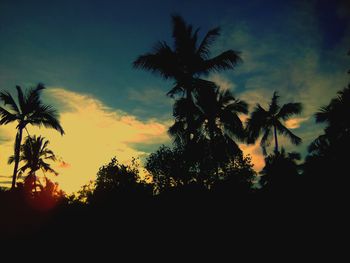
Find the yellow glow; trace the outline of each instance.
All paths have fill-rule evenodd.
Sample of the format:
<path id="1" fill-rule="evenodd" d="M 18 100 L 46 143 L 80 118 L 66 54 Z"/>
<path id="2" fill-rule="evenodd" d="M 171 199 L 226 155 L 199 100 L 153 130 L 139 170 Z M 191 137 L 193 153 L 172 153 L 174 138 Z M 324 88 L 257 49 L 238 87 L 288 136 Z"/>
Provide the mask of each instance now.
<path id="1" fill-rule="evenodd" d="M 69 193 L 79 190 L 82 185 L 94 179 L 99 168 L 106 163 L 115 155 L 120 162 L 129 162 L 132 157 L 137 157 L 146 153 L 134 149 L 131 145 L 137 143 L 143 144 L 160 143 L 166 143 L 169 139 L 167 135 L 167 128 L 165 124 L 158 123 L 154 120 L 143 122 L 125 113 L 108 108 L 100 101 L 90 96 L 76 93 L 60 88 L 51 88 L 46 91 L 53 99 L 57 100 L 64 106 L 59 110 L 60 114 L 60 121 L 66 133 L 63 137 L 56 130 L 27 126 L 30 134 L 42 135 L 50 141 L 49 148 L 53 150 L 57 156 L 59 156 L 61 161 L 53 165 L 53 168 L 59 172 L 59 177 L 49 176 L 53 181 L 57 181 L 62 189 L 66 192 Z M 10 138 L 6 143 L 2 143 L 0 162 L 2 164 L 0 168 L 0 175 L 11 175 L 13 166 L 5 165 L 9 156 L 13 154 L 13 145 L 15 133 L 15 125 L 0 126 L 0 131 L 2 135 L 6 135 Z"/>
<path id="2" fill-rule="evenodd" d="M 302 123 L 309 119 L 307 118 L 292 118 L 290 119 L 285 122 L 285 126 L 289 129 L 295 129 L 300 127 L 301 123 Z"/>
<path id="3" fill-rule="evenodd" d="M 255 144 L 251 145 L 240 144 L 239 146 L 245 155 L 250 155 L 252 159 L 252 163 L 254 164 L 254 170 L 258 172 L 261 171 L 265 164 L 264 157 L 261 151 L 260 142 L 261 141 L 257 141 Z"/>

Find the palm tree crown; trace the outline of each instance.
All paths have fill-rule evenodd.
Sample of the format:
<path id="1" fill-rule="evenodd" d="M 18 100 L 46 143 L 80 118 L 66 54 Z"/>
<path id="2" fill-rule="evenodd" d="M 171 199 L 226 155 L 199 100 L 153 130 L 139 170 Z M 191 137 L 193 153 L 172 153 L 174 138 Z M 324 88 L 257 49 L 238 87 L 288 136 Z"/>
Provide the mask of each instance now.
<path id="1" fill-rule="evenodd" d="M 20 155 L 20 148 L 23 130 L 29 124 L 41 127 L 52 128 L 58 131 L 63 135 L 64 131 L 60 124 L 56 110 L 50 105 L 43 104 L 40 98 L 41 91 L 45 89 L 44 84 L 38 84 L 35 88 L 31 88 L 24 94 L 20 86 L 16 86 L 18 104 L 9 92 L 5 91 L 0 92 L 0 98 L 7 107 L 8 108 L 0 107 L 0 125 L 5 125 L 13 122 L 17 122 L 17 133 L 15 142 L 14 167 L 14 171 L 12 181 L 12 188 L 14 188 L 16 183 L 16 179 Z"/>
<path id="2" fill-rule="evenodd" d="M 48 149 L 49 141 L 42 137 L 41 136 L 37 137 L 35 135 L 32 137 L 28 136 L 24 143 L 21 147 L 20 162 L 23 162 L 24 164 L 19 170 L 20 174 L 26 173 L 24 172 L 29 169 L 29 174 L 32 174 L 41 169 L 44 173 L 48 172 L 57 175 L 58 173 L 53 169 L 52 169 L 50 164 L 46 162 L 47 160 L 56 161 L 56 157 L 52 150 Z M 8 162 L 11 165 L 14 161 L 14 156 L 10 156 Z"/>
<path id="3" fill-rule="evenodd" d="M 262 132 L 263 135 L 260 144 L 263 150 L 264 155 L 266 155 L 266 147 L 270 145 L 272 134 L 274 134 L 275 142 L 275 152 L 278 153 L 278 144 L 277 133 L 287 136 L 293 144 L 298 145 L 302 142 L 301 138 L 292 133 L 282 122 L 287 120 L 291 117 L 296 114 L 300 114 L 302 110 L 302 103 L 289 103 L 285 104 L 281 107 L 278 103 L 279 97 L 276 91 L 274 93 L 268 110 L 266 110 L 259 104 L 257 104 L 247 121 L 246 129 L 248 134 L 248 143 L 254 143 Z"/>
<path id="4" fill-rule="evenodd" d="M 52 150 L 48 149 L 49 141 L 44 138 L 40 136 L 38 137 L 34 136 L 32 137 L 28 136 L 24 143 L 21 147 L 20 162 L 23 162 L 23 166 L 19 170 L 19 176 L 29 170 L 28 174 L 25 180 L 26 184 L 29 185 L 30 190 L 35 189 L 36 191 L 36 184 L 37 180 L 36 171 L 41 170 L 45 176 L 47 172 L 57 175 L 59 174 L 51 167 L 47 160 L 56 161 L 56 157 Z M 15 160 L 15 156 L 10 156 L 8 162 L 11 165 Z"/>
<path id="5" fill-rule="evenodd" d="M 172 36 L 174 40 L 174 44 L 173 48 L 163 41 L 159 41 L 155 46 L 152 52 L 139 56 L 134 62 L 134 67 L 143 69 L 159 74 L 166 79 L 175 79 L 175 86 L 169 91 L 168 95 L 173 95 L 179 92 L 193 91 L 199 84 L 195 79 L 204 74 L 205 75 L 213 71 L 219 71 L 229 69 L 233 69 L 240 60 L 239 52 L 232 50 L 228 50 L 210 59 L 210 48 L 220 34 L 220 28 L 215 28 L 208 31 L 201 42 L 198 41 L 198 37 L 199 29 L 193 30 L 192 26 L 186 24 L 182 17 L 178 16 L 172 16 L 173 30 Z"/>
<path id="6" fill-rule="evenodd" d="M 206 75 L 211 72 L 229 69 L 233 69 L 240 60 L 239 52 L 232 50 L 228 50 L 214 57 L 210 58 L 210 48 L 220 34 L 220 30 L 218 27 L 208 31 L 201 42 L 198 39 L 199 28 L 194 30 L 192 26 L 187 24 L 181 16 L 172 16 L 173 28 L 172 36 L 174 40 L 173 47 L 169 46 L 165 41 L 160 41 L 156 44 L 152 52 L 139 56 L 134 62 L 134 67 L 144 69 L 159 74 L 166 79 L 171 79 L 175 81 L 174 85 L 167 94 L 172 97 L 177 94 L 186 98 L 187 102 L 179 102 L 177 106 L 181 105 L 186 106 L 184 110 L 189 109 L 181 121 L 174 124 L 177 126 L 187 127 L 183 130 L 184 141 L 189 142 L 194 134 L 194 121 L 195 103 L 193 100 L 193 93 L 205 88 L 212 87 L 213 83 L 210 81 L 200 79 L 201 75 Z"/>

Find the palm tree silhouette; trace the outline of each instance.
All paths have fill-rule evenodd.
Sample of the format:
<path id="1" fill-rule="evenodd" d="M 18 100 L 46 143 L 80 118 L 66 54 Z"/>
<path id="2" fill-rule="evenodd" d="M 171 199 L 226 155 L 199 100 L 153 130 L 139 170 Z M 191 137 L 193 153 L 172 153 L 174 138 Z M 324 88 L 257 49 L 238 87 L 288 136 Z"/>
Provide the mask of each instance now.
<path id="1" fill-rule="evenodd" d="M 199 115 L 196 121 L 196 127 L 201 130 L 201 134 L 209 139 L 214 141 L 216 137 L 221 137 L 223 136 L 231 139 L 236 138 L 240 140 L 244 139 L 245 134 L 242 122 L 238 115 L 242 113 L 244 114 L 248 114 L 248 106 L 246 102 L 235 98 L 229 90 L 221 90 L 218 86 L 214 89 L 202 89 L 199 93 L 196 101 L 199 111 Z"/>
<path id="2" fill-rule="evenodd" d="M 286 136 L 290 139 L 293 144 L 298 145 L 302 142 L 301 138 L 292 133 L 287 127 L 285 127 L 281 121 L 286 121 L 292 116 L 296 114 L 300 114 L 302 110 L 302 103 L 289 103 L 285 104 L 281 107 L 279 106 L 278 101 L 279 97 L 276 91 L 274 93 L 268 110 L 266 110 L 259 104 L 257 104 L 250 117 L 247 121 L 246 129 L 248 134 L 248 143 L 254 143 L 262 132 L 263 134 L 260 144 L 263 150 L 264 155 L 266 155 L 266 147 L 270 145 L 271 138 L 274 133 L 275 148 L 274 152 L 277 153 L 278 151 L 278 133 Z"/>
<path id="3" fill-rule="evenodd" d="M 40 98 L 41 91 L 45 88 L 43 84 L 38 84 L 35 88 L 31 88 L 24 94 L 20 86 L 16 86 L 18 104 L 9 92 L 5 91 L 0 92 L 0 100 L 2 100 L 5 105 L 8 105 L 8 109 L 0 107 L 0 125 L 16 122 L 18 123 L 17 127 L 17 133 L 15 141 L 14 162 L 14 169 L 12 181 L 12 190 L 15 186 L 20 156 L 20 148 L 22 139 L 23 129 L 26 129 L 29 136 L 26 126 L 29 124 L 41 127 L 52 128 L 58 131 L 63 135 L 64 131 L 59 122 L 57 111 L 50 105 L 43 104 Z"/>
<path id="4" fill-rule="evenodd" d="M 210 48 L 220 34 L 220 30 L 218 27 L 208 31 L 202 41 L 199 44 L 198 37 L 199 29 L 193 30 L 192 25 L 187 25 L 181 16 L 172 16 L 173 28 L 172 36 L 174 40 L 174 45 L 172 49 L 165 41 L 159 41 L 155 46 L 152 52 L 139 56 L 133 63 L 134 67 L 144 69 L 155 73 L 159 73 L 163 78 L 175 80 L 174 87 L 166 94 L 172 97 L 176 94 L 182 94 L 186 99 L 187 107 L 193 108 L 193 92 L 198 90 L 203 87 L 211 86 L 212 82 L 201 79 L 199 77 L 214 71 L 219 71 L 229 69 L 233 69 L 240 60 L 239 52 L 232 50 L 228 50 L 210 59 Z M 191 140 L 191 132 L 193 132 L 192 123 L 192 118 L 189 111 L 186 118 L 187 120 L 187 140 Z"/>
<path id="5" fill-rule="evenodd" d="M 55 155 L 52 150 L 48 149 L 49 141 L 42 137 L 41 136 L 37 137 L 35 135 L 32 137 L 28 136 L 25 141 L 21 148 L 21 152 L 20 156 L 19 161 L 25 164 L 18 170 L 20 175 L 24 174 L 29 169 L 28 175 L 25 180 L 26 184 L 30 189 L 34 189 L 36 192 L 37 180 L 36 172 L 39 170 L 43 171 L 44 175 L 47 172 L 57 175 L 59 174 L 53 169 L 49 163 L 47 163 L 48 160 L 55 161 L 57 160 Z M 11 165 L 15 160 L 15 156 L 10 156 L 8 162 Z"/>
<path id="6" fill-rule="evenodd" d="M 331 136 L 338 136 L 336 137 L 345 136 L 350 136 L 350 122 L 349 118 L 344 118 L 344 116 L 349 116 L 350 112 L 350 85 L 342 90 L 337 92 L 337 97 L 333 98 L 328 105 L 321 108 L 315 115 L 317 123 L 325 123 L 328 125 L 325 129 L 325 133 Z"/>
<path id="7" fill-rule="evenodd" d="M 234 139 L 244 140 L 245 134 L 243 124 L 238 115 L 242 113 L 247 114 L 248 112 L 248 106 L 246 102 L 236 99 L 229 90 L 221 90 L 218 86 L 214 89 L 202 89 L 196 97 L 196 101 L 199 111 L 199 115 L 195 122 L 195 127 L 201 137 L 200 139 L 209 140 L 211 153 L 216 169 L 216 173 L 218 177 L 220 163 L 227 161 L 229 156 L 234 156 L 241 151 L 240 150 Z"/>

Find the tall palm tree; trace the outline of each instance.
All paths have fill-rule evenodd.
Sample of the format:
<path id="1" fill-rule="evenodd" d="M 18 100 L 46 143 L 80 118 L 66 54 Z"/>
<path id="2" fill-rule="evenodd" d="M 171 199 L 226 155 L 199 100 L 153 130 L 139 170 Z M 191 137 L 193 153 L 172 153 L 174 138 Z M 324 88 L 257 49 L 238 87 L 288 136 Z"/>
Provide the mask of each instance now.
<path id="1" fill-rule="evenodd" d="M 48 149 L 49 141 L 42 137 L 41 136 L 37 137 L 35 135 L 32 137 L 28 136 L 25 141 L 21 148 L 19 161 L 24 163 L 22 167 L 19 170 L 19 175 L 24 174 L 29 169 L 28 175 L 25 180 L 29 184 L 36 190 L 36 185 L 37 179 L 36 172 L 39 170 L 43 171 L 44 175 L 47 172 L 57 175 L 59 174 L 51 167 L 47 160 L 56 161 L 56 157 L 52 150 Z M 15 161 L 15 156 L 10 156 L 8 162 L 10 165 Z"/>
<path id="2" fill-rule="evenodd" d="M 165 79 L 171 79 L 175 81 L 174 85 L 167 95 L 172 96 L 179 93 L 186 98 L 188 107 L 192 107 L 193 101 L 193 92 L 203 87 L 212 85 L 212 82 L 200 79 L 200 77 L 214 71 L 219 71 L 229 69 L 233 69 L 240 60 L 239 52 L 232 50 L 228 50 L 210 59 L 210 48 L 220 34 L 220 28 L 215 28 L 208 31 L 201 42 L 198 41 L 198 37 L 199 29 L 194 30 L 192 26 L 187 24 L 181 16 L 172 16 L 173 28 L 172 36 L 174 40 L 173 48 L 164 41 L 159 41 L 155 46 L 152 52 L 139 56 L 133 63 L 134 67 L 144 69 L 159 74 Z M 188 126 L 187 136 L 189 140 L 193 128 Z M 187 124 L 191 127 L 192 118 L 189 113 L 187 117 L 188 121 Z"/>
<path id="3" fill-rule="evenodd" d="M 254 143 L 262 132 L 263 135 L 260 144 L 263 150 L 264 155 L 266 155 L 266 147 L 270 145 L 270 141 L 273 133 L 274 134 L 275 148 L 275 153 L 279 152 L 278 147 L 278 133 L 286 136 L 290 139 L 293 144 L 298 145 L 302 142 L 301 138 L 292 133 L 287 127 L 285 127 L 282 121 L 286 121 L 292 116 L 296 114 L 300 114 L 302 110 L 302 103 L 289 103 L 282 105 L 282 108 L 278 103 L 279 97 L 276 91 L 274 93 L 268 110 L 266 110 L 258 103 L 255 108 L 251 114 L 251 118 L 248 118 L 246 127 L 248 135 L 248 143 Z"/>
<path id="4" fill-rule="evenodd" d="M 59 122 L 57 111 L 50 105 L 43 104 L 40 98 L 41 91 L 45 89 L 44 84 L 38 84 L 35 88 L 31 88 L 24 94 L 20 86 L 16 86 L 18 104 L 12 95 L 7 91 L 0 92 L 0 99 L 8 109 L 0 107 L 0 125 L 8 124 L 13 122 L 17 122 L 17 133 L 15 141 L 14 162 L 14 170 L 12 180 L 12 188 L 14 188 L 16 184 L 16 180 L 20 156 L 20 149 L 23 131 L 25 128 L 28 133 L 26 126 L 29 124 L 40 127 L 43 126 L 47 128 L 52 128 L 58 131 L 63 135 L 64 131 Z"/>

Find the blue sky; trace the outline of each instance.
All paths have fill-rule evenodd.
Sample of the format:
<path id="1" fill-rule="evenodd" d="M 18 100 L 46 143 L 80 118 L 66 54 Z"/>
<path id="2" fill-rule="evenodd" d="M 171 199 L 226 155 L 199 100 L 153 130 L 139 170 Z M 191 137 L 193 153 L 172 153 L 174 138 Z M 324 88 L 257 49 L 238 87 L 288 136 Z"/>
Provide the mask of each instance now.
<path id="1" fill-rule="evenodd" d="M 244 62 L 234 70 L 209 76 L 220 85 L 231 89 L 237 97 L 247 100 L 252 106 L 259 101 L 264 107 L 274 90 L 280 91 L 282 102 L 297 101 L 304 103 L 304 113 L 294 122 L 294 132 L 301 136 L 306 143 L 296 148 L 285 142 L 287 149 L 304 152 L 308 143 L 323 130 L 314 124 L 313 113 L 347 84 L 349 78 L 346 72 L 350 66 L 349 59 L 346 55 L 350 47 L 350 8 L 346 1 L 270 1 L 132 1 L 82 1 L 34 1 L 0 0 L 0 88 L 13 91 L 16 84 L 25 87 L 41 82 L 55 91 L 47 93 L 45 99 L 54 104 L 61 112 L 67 112 L 68 99 L 72 97 L 82 110 L 86 102 L 75 98 L 90 98 L 106 112 L 117 112 L 124 116 L 132 116 L 135 120 L 148 124 L 157 122 L 165 127 L 171 122 L 172 101 L 164 95 L 171 88 L 171 83 L 149 73 L 133 69 L 132 62 L 137 56 L 149 51 L 157 40 L 164 40 L 171 43 L 171 14 L 181 14 L 189 23 L 201 28 L 203 34 L 212 27 L 221 26 L 222 34 L 213 48 L 213 55 L 230 48 L 241 51 Z M 128 147 L 145 154 L 167 140 L 128 141 Z M 1 140 L 13 140 L 6 132 L 1 132 Z M 252 154 L 258 154 L 260 148 L 256 147 L 248 150 Z M 68 97 L 58 96 L 65 93 Z"/>

